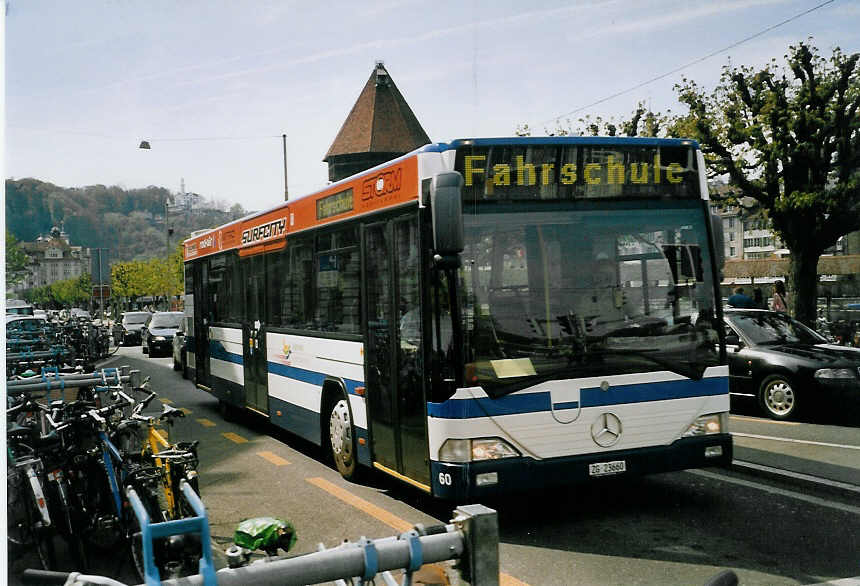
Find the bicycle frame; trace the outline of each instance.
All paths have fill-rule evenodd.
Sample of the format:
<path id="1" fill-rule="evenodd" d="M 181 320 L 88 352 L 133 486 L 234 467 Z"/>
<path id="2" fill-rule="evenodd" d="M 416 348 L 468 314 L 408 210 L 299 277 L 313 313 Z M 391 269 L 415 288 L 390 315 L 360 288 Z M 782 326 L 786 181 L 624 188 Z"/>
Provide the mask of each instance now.
<path id="1" fill-rule="evenodd" d="M 157 457 L 162 447 L 166 449 L 170 448 L 169 440 L 161 434 L 160 430 L 155 427 L 154 422 L 150 420 L 147 423 L 147 444 L 153 456 L 155 456 L 155 462 L 156 466 L 163 469 L 165 481 L 162 483 L 169 511 L 171 512 L 171 517 L 176 517 L 177 510 L 175 497 L 171 481 L 171 466 L 169 460 Z"/>

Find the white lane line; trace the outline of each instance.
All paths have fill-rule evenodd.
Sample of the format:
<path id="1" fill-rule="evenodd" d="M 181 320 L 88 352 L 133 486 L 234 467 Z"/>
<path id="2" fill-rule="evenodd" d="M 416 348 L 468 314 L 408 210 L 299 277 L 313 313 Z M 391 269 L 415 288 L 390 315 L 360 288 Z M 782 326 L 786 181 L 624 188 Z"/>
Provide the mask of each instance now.
<path id="1" fill-rule="evenodd" d="M 855 493 L 860 497 L 860 486 L 834 480 L 827 479 L 798 472 L 776 468 L 756 463 L 738 460 L 733 460 L 732 465 L 737 467 L 746 468 L 762 471 L 769 473 L 824 485 Z"/>
<path id="2" fill-rule="evenodd" d="M 848 445 L 824 442 L 820 442 L 787 438 L 732 432 L 732 436 L 747 438 L 767 440 L 812 445 L 847 449 L 860 450 L 860 446 L 854 445 Z"/>
<path id="3" fill-rule="evenodd" d="M 824 507 L 838 510 L 858 515 L 860 515 L 860 507 L 834 502 L 800 493 L 761 484 L 745 480 L 734 478 L 703 470 L 688 470 L 689 473 L 707 478 L 712 480 L 726 482 L 759 490 L 791 498 Z"/>
<path id="4" fill-rule="evenodd" d="M 777 421 L 773 420 L 754 417 L 730 415 L 730 420 L 751 421 L 751 422 L 772 424 L 790 426 L 798 426 L 803 424 L 799 422 L 783 421 Z"/>

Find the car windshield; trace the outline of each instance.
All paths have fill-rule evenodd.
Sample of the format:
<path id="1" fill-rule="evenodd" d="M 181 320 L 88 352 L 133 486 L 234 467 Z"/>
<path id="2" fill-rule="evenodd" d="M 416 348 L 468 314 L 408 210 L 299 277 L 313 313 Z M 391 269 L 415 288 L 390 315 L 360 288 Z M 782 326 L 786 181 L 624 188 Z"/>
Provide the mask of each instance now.
<path id="1" fill-rule="evenodd" d="M 531 211 L 518 207 L 513 214 L 499 205 L 476 215 L 466 216 L 466 248 L 463 254 L 464 308 L 467 355 L 466 379 L 495 397 L 544 380 L 667 370 L 698 380 L 706 368 L 718 364 L 715 297 L 706 236 L 705 216 L 699 206 L 655 203 L 647 209 L 623 204 L 574 208 L 561 206 Z"/>
<path id="2" fill-rule="evenodd" d="M 779 344 L 790 343 L 819 344 L 828 342 L 823 336 L 783 313 L 766 312 L 751 314 L 727 314 L 727 319 L 754 344 Z"/>
<path id="3" fill-rule="evenodd" d="M 172 313 L 168 314 L 154 314 L 149 327 L 160 328 L 178 328 L 183 316 L 183 313 Z"/>
<path id="4" fill-rule="evenodd" d="M 144 312 L 140 313 L 136 313 L 126 314 L 123 317 L 123 322 L 127 324 L 141 324 L 145 323 L 151 314 Z"/>

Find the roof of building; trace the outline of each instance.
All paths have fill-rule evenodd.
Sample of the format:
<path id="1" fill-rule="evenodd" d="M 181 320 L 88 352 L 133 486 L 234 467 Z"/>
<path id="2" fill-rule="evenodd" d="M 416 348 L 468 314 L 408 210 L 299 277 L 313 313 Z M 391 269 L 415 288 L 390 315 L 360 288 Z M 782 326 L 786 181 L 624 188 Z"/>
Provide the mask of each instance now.
<path id="1" fill-rule="evenodd" d="M 388 73 L 383 63 L 378 62 L 348 116 L 323 160 L 327 161 L 334 156 L 362 153 L 407 153 L 431 141 Z"/>

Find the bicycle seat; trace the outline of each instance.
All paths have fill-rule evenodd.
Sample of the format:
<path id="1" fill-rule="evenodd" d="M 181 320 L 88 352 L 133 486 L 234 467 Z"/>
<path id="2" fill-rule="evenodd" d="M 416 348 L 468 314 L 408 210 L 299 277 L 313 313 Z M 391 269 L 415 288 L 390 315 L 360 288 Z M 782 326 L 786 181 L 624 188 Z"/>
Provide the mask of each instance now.
<path id="1" fill-rule="evenodd" d="M 180 409 L 175 408 L 165 404 L 162 412 L 161 417 L 169 419 L 173 417 L 185 417 L 185 413 Z"/>

